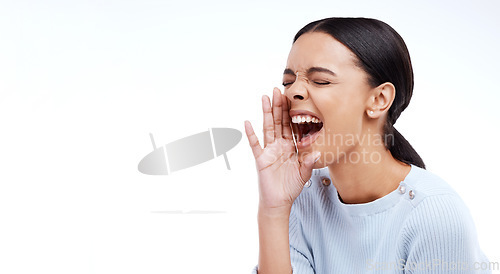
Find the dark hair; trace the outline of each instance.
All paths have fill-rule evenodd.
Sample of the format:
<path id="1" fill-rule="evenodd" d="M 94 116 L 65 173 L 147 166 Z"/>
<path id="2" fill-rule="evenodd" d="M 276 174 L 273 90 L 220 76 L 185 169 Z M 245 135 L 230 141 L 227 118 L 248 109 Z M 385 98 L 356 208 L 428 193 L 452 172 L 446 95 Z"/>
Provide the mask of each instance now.
<path id="1" fill-rule="evenodd" d="M 367 18 L 327 18 L 309 23 L 296 34 L 293 43 L 303 34 L 309 32 L 322 32 L 328 34 L 351 50 L 357 57 L 357 65 L 369 75 L 369 84 L 374 87 L 386 82 L 390 82 L 395 86 L 396 92 L 395 98 L 389 110 L 383 129 L 384 143 L 386 148 L 390 150 L 393 157 L 402 162 L 415 165 L 425 169 L 425 164 L 414 148 L 410 144 L 393 126 L 403 110 L 408 106 L 413 92 L 414 83 L 412 66 L 408 50 L 401 36 L 389 25 L 379 20 Z"/>

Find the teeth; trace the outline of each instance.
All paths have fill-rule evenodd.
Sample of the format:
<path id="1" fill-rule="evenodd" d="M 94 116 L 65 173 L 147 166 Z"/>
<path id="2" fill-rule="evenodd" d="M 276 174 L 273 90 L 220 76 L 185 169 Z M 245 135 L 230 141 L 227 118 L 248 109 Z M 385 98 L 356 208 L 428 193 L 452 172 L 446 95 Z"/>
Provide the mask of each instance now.
<path id="1" fill-rule="evenodd" d="M 321 123 L 321 122 L 318 118 L 310 116 L 311 115 L 297 115 L 292 117 L 292 122 L 295 123 Z"/>

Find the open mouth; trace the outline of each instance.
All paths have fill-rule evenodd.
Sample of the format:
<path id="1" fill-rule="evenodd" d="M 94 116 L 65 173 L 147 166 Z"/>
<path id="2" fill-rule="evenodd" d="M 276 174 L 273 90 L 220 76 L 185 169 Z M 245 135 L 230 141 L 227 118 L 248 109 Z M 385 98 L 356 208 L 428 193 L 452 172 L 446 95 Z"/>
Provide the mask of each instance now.
<path id="1" fill-rule="evenodd" d="M 323 122 L 319 118 L 309 115 L 296 115 L 292 117 L 292 128 L 294 132 L 295 140 L 296 138 L 297 143 L 310 143 L 306 141 L 309 141 L 313 142 L 316 138 L 317 133 L 323 128 Z"/>

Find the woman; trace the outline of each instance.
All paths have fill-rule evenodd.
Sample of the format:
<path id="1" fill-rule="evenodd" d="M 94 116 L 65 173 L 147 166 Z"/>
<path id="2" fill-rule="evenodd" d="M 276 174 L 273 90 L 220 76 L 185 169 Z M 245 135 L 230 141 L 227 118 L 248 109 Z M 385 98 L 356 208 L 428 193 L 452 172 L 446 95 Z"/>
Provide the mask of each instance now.
<path id="1" fill-rule="evenodd" d="M 300 30 L 295 37 L 283 76 L 284 94 L 278 89 L 274 88 L 272 108 L 268 96 L 262 96 L 264 128 L 264 147 L 262 148 L 249 121 L 245 121 L 245 129 L 257 166 L 259 182 L 259 205 L 258 216 L 259 238 L 259 262 L 252 273 L 266 274 L 295 273 L 476 273 L 489 262 L 478 245 L 474 224 L 466 206 L 455 191 L 439 177 L 425 170 L 424 162 L 413 148 L 393 126 L 403 110 L 408 106 L 413 91 L 413 74 L 409 53 L 403 40 L 390 26 L 378 20 L 363 18 L 329 18 L 310 23 Z"/>

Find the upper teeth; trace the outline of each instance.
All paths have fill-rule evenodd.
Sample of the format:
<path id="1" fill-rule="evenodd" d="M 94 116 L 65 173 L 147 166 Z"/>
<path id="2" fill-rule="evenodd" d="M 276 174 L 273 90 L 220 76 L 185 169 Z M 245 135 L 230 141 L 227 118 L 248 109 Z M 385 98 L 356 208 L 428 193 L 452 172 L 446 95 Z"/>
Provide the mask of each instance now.
<path id="1" fill-rule="evenodd" d="M 308 115 L 296 115 L 292 117 L 291 116 L 293 124 L 294 123 L 308 123 L 310 122 L 315 123 L 321 123 L 321 122 L 318 118 Z"/>

